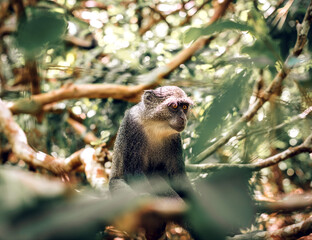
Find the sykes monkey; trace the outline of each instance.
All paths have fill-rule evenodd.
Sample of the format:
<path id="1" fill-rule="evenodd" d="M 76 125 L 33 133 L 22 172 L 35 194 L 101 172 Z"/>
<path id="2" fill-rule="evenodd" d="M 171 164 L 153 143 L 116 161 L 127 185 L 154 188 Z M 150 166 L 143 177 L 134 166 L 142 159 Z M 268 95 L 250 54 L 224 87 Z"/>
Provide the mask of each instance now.
<path id="1" fill-rule="evenodd" d="M 182 148 L 180 132 L 183 131 L 187 123 L 189 108 L 193 103 L 183 90 L 178 87 L 172 86 L 166 86 L 151 90 L 145 91 L 140 102 L 127 111 L 119 129 L 114 147 L 114 151 L 112 163 L 112 167 L 109 184 L 109 188 L 112 194 L 122 193 L 135 194 L 135 191 L 130 184 L 135 181 L 142 180 L 147 182 L 152 178 L 164 180 L 172 187 L 172 191 L 169 191 L 167 195 L 175 197 L 177 194 L 181 195 L 178 189 L 172 184 L 172 180 L 177 181 L 187 189 L 192 189 L 191 185 L 186 175 L 183 157 L 182 156 Z"/>

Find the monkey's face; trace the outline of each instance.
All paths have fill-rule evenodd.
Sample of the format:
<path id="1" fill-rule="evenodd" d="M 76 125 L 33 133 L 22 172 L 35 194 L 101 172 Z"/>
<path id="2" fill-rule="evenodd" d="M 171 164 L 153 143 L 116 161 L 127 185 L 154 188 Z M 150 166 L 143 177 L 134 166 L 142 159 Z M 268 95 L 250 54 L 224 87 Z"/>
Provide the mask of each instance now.
<path id="1" fill-rule="evenodd" d="M 185 102 L 179 103 L 174 102 L 170 104 L 169 103 L 168 109 L 171 114 L 170 119 L 169 117 L 168 122 L 170 127 L 178 132 L 179 132 L 183 131 L 187 123 L 187 117 L 189 105 L 188 103 L 183 103 Z"/>
<path id="2" fill-rule="evenodd" d="M 148 121 L 157 122 L 158 131 L 163 131 L 172 134 L 183 131 L 187 123 L 187 119 L 189 108 L 189 106 L 193 104 L 192 100 L 189 98 L 187 96 L 183 90 L 177 87 L 171 86 L 166 86 L 151 90 L 145 91 L 142 100 L 145 107 L 144 116 L 143 118 Z"/>

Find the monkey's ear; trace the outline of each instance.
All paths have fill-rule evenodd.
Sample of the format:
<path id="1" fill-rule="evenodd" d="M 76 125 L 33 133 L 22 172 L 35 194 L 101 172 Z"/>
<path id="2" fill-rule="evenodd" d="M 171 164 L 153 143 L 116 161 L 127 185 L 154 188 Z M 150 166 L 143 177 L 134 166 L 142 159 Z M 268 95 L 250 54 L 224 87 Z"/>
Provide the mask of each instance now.
<path id="1" fill-rule="evenodd" d="M 153 90 L 148 90 L 144 91 L 144 93 L 142 99 L 144 103 L 151 103 L 155 102 L 157 97 L 156 96 Z"/>
<path id="2" fill-rule="evenodd" d="M 145 90 L 142 99 L 145 104 L 153 104 L 157 103 L 158 104 L 163 101 L 166 97 L 164 95 L 160 94 L 156 91 L 152 90 Z"/>

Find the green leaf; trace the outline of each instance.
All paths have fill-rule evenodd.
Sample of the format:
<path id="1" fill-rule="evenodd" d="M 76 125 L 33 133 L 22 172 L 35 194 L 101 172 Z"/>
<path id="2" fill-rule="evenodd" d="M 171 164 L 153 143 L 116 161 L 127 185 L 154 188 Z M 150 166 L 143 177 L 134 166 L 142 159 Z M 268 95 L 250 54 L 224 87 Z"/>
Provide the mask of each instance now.
<path id="1" fill-rule="evenodd" d="M 272 61 L 274 62 L 280 59 L 279 54 L 279 46 L 278 42 L 274 41 L 270 39 L 259 39 L 255 41 L 255 43 L 251 46 L 243 47 L 241 51 L 241 53 L 243 53 L 247 54 L 251 57 L 253 58 L 263 56 L 261 57 L 266 57 Z"/>
<path id="2" fill-rule="evenodd" d="M 228 113 L 229 113 L 236 107 L 240 104 L 243 98 L 248 81 L 251 76 L 251 71 L 244 70 L 237 74 L 233 77 L 224 83 L 217 96 L 213 100 L 210 106 L 204 114 L 204 119 L 199 127 L 197 131 L 199 135 L 199 137 L 195 145 L 194 144 L 193 152 L 195 155 L 202 151 L 208 145 L 208 141 L 214 138 L 218 129 L 224 125 L 226 120 L 225 119 Z"/>
<path id="3" fill-rule="evenodd" d="M 217 32 L 221 32 L 225 30 L 230 30 L 249 31 L 255 31 L 252 27 L 245 24 L 243 24 L 226 20 L 228 21 L 219 21 L 205 28 L 192 28 L 187 31 L 184 35 L 184 40 L 187 44 L 188 43 L 194 40 L 195 40 L 201 36 L 204 36 L 211 35 Z"/>
<path id="4" fill-rule="evenodd" d="M 246 57 L 248 58 L 243 57 L 231 58 L 226 60 L 222 60 L 213 65 L 214 68 L 228 66 L 228 65 L 235 66 L 253 67 L 255 66 L 259 68 L 263 68 L 269 65 L 270 66 L 274 66 L 275 62 L 271 59 L 266 56 L 261 56 L 257 57 L 252 57 L 254 58 Z"/>
<path id="5" fill-rule="evenodd" d="M 264 17 L 262 13 L 259 11 L 253 8 L 249 11 L 249 17 L 248 21 L 249 25 L 254 26 L 254 30 L 253 34 L 257 36 L 257 37 L 262 36 L 262 37 L 265 36 L 269 35 L 269 29 L 266 22 Z"/>
<path id="6" fill-rule="evenodd" d="M 61 39 L 65 33 L 67 27 L 67 23 L 63 15 L 57 12 L 54 12 L 40 9 L 40 11 L 33 10 L 28 18 L 20 23 L 18 26 L 17 35 L 17 42 L 18 46 L 22 49 L 27 56 L 34 56 L 38 55 L 41 51 L 50 45 L 50 44 L 55 43 Z"/>

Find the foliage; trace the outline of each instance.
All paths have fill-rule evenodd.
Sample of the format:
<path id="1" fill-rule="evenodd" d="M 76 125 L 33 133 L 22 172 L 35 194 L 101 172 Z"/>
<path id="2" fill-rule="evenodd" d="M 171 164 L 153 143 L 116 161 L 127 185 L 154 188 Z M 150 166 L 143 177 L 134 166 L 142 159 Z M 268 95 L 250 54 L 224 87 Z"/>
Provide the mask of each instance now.
<path id="1" fill-rule="evenodd" d="M 127 86 L 136 86 L 153 82 L 157 74 L 171 65 L 179 54 L 204 38 L 208 41 L 160 81 L 162 85 L 177 85 L 187 92 L 195 102 L 187 128 L 182 134 L 186 163 L 192 163 L 202 153 L 239 126 L 238 132 L 222 145 L 203 158 L 203 163 L 216 164 L 247 164 L 269 157 L 285 150 L 293 148 L 304 142 L 311 132 L 311 112 L 304 117 L 300 114 L 311 106 L 312 67 L 311 58 L 312 46 L 309 40 L 300 56 L 291 55 L 297 39 L 297 21 L 302 22 L 310 1 L 304 0 L 222 1 L 230 4 L 225 6 L 216 1 L 193 0 L 189 1 L 60 1 L 0 1 L 0 77 L 1 81 L 0 94 L 1 99 L 23 111 L 15 116 L 16 121 L 26 133 L 29 145 L 36 150 L 46 152 L 55 157 L 64 158 L 83 148 L 87 144 L 97 147 L 104 142 L 110 152 L 123 114 L 134 102 L 111 98 L 77 98 L 73 96 L 61 101 L 56 101 L 43 106 L 33 101 L 23 102 L 35 95 L 36 84 L 34 79 L 38 76 L 39 95 L 56 91 L 72 84 L 111 84 Z M 312 183 L 311 154 L 301 152 L 273 166 L 252 174 L 227 172 L 216 177 L 211 173 L 193 172 L 189 175 L 206 201 L 211 200 L 218 211 L 217 215 L 230 226 L 231 231 L 226 231 L 215 222 L 215 218 L 208 214 L 205 206 L 196 208 L 197 201 L 193 204 L 188 216 L 195 222 L 199 232 L 207 230 L 202 224 L 207 221 L 228 234 L 238 233 L 240 227 L 248 228 L 252 221 L 256 229 L 264 230 L 282 227 L 270 222 L 270 215 L 260 215 L 259 219 L 267 219 L 262 222 L 253 222 L 255 216 L 253 202 L 250 197 L 261 199 L 273 198 L 278 201 L 287 194 L 310 192 Z M 286 67 L 289 71 L 279 88 L 264 102 L 254 116 L 239 125 L 235 125 L 253 105 L 257 99 L 265 99 L 265 90 Z M 0 131 L 0 161 L 5 165 L 17 165 L 23 168 L 30 167 L 12 153 L 6 136 Z M 77 172 L 70 175 L 71 181 L 77 183 L 77 190 L 89 188 L 84 174 Z M 228 182 L 240 175 L 244 176 L 236 191 L 230 188 Z M 242 199 L 249 207 L 243 210 L 240 206 L 231 206 L 229 195 L 238 201 Z M 80 133 L 68 119 L 72 119 L 87 128 Z M 304 218 L 304 213 L 290 216 L 288 220 L 292 223 Z M 216 22 L 211 21 L 223 5 L 225 9 Z M 98 139 L 88 142 L 84 138 L 90 132 Z M 242 212 L 242 225 L 232 221 Z M 25 17 L 19 18 L 17 9 L 24 9 Z M 110 161 L 103 163 L 109 174 Z M 35 71 L 31 67 L 30 61 L 36 61 Z M 207 189 L 206 181 L 212 181 L 211 188 Z M 226 188 L 226 193 L 218 192 L 219 188 Z M 37 108 L 40 113 L 28 114 Z M 16 193 L 17 201 L 21 198 L 30 196 L 20 196 Z M 212 187 L 215 198 L 210 197 Z M 58 203 L 63 200 L 50 198 Z M 42 175 L 50 175 L 41 169 Z M 312 39 L 310 30 L 308 40 Z"/>
<path id="2" fill-rule="evenodd" d="M 42 51 L 46 50 L 58 41 L 60 41 L 65 33 L 67 25 L 65 20 L 63 14 L 48 11 L 40 9 L 34 9 L 30 8 L 28 13 L 29 17 L 25 20 L 21 21 L 18 27 L 17 32 L 17 38 L 16 38 L 19 48 L 23 49 L 25 56 L 33 55 L 35 56 Z"/>

